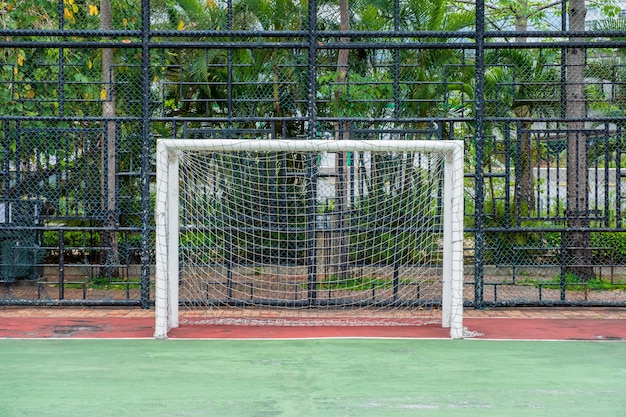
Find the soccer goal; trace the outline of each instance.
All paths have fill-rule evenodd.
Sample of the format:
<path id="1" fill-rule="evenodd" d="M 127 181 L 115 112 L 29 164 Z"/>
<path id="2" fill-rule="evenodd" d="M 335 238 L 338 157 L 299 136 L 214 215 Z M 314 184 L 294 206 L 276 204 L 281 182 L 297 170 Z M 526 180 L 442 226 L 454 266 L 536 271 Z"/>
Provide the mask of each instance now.
<path id="1" fill-rule="evenodd" d="M 156 225 L 156 313 L 155 338 L 163 338 L 180 323 L 316 325 L 414 325 L 437 323 L 450 328 L 451 338 L 463 338 L 463 143 L 459 141 L 339 140 L 210 140 L 160 139 L 157 144 Z"/>

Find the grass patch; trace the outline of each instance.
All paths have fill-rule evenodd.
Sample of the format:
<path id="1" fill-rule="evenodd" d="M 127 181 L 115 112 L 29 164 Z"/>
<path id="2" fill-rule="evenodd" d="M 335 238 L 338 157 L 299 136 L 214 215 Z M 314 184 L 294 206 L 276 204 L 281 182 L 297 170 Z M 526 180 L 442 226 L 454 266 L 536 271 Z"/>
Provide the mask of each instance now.
<path id="1" fill-rule="evenodd" d="M 83 288 L 99 290 L 126 290 L 126 288 L 140 288 L 141 284 L 140 279 L 124 281 L 112 281 L 108 278 L 103 277 L 99 277 L 86 281 L 78 281 L 64 282 L 63 286 L 66 289 L 83 289 Z M 53 287 L 58 287 L 60 283 L 53 283 Z"/>
<path id="2" fill-rule="evenodd" d="M 321 289 L 359 291 L 374 289 L 389 289 L 394 287 L 394 280 L 391 278 L 365 277 L 351 277 L 347 279 L 342 279 L 336 276 L 331 276 L 329 278 L 316 283 L 317 289 Z M 406 285 L 413 283 L 414 281 L 407 279 L 399 279 L 397 284 Z"/>
<path id="3" fill-rule="evenodd" d="M 141 282 L 139 279 L 135 280 L 121 281 L 112 281 L 107 278 L 102 278 L 102 279 L 95 281 L 90 282 L 88 287 L 91 289 L 104 290 L 124 290 L 128 288 L 138 288 L 141 286 Z"/>
<path id="4" fill-rule="evenodd" d="M 626 282 L 613 283 L 600 279 L 594 279 L 586 281 L 583 280 L 575 274 L 571 273 L 565 273 L 565 285 L 569 290 L 578 291 L 584 291 L 585 289 L 595 291 L 603 291 L 626 290 Z M 561 289 L 561 275 L 556 275 L 547 281 L 539 282 L 535 282 L 535 286 L 547 289 Z"/>

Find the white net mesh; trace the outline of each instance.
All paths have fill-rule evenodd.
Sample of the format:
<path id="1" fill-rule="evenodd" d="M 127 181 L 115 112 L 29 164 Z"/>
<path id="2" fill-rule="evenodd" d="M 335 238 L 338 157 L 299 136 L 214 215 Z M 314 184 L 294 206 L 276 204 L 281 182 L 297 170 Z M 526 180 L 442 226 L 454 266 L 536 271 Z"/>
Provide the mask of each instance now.
<path id="1" fill-rule="evenodd" d="M 409 150 L 362 150 L 317 151 L 312 147 L 305 150 L 246 150 L 230 151 L 188 150 L 177 151 L 179 199 L 178 272 L 178 297 L 181 306 L 180 319 L 183 323 L 314 325 L 410 325 L 441 322 L 440 307 L 442 303 L 444 243 L 444 153 Z"/>

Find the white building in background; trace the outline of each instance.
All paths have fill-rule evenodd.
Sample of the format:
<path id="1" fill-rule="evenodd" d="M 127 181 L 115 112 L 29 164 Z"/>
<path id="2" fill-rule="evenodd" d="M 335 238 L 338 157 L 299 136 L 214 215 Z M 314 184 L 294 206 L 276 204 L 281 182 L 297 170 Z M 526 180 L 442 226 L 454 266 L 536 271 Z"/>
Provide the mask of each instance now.
<path id="1" fill-rule="evenodd" d="M 586 24 L 586 30 L 590 30 L 594 28 L 594 26 L 606 18 L 601 8 L 595 6 L 591 6 L 587 5 Z M 616 0 L 615 3 L 621 10 L 615 18 L 622 19 L 626 19 L 626 0 Z"/>

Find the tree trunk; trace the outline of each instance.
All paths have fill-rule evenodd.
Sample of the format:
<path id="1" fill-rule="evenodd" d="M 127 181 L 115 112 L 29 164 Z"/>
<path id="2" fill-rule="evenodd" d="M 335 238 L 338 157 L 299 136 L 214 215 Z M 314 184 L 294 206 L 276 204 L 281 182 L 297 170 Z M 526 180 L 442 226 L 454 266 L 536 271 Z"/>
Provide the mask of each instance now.
<path id="1" fill-rule="evenodd" d="M 104 277 L 117 277 L 119 273 L 117 266 L 119 262 L 119 250 L 116 233 L 112 229 L 117 225 L 116 204 L 116 174 L 117 166 L 116 143 L 116 124 L 113 120 L 105 121 L 106 134 L 102 141 L 102 155 L 103 189 L 102 207 L 106 215 L 103 226 L 108 229 L 101 232 L 101 243 L 103 248 L 109 248 L 109 250 L 102 250 L 100 258 L 102 267 L 100 274 Z M 102 51 L 102 64 L 103 86 L 105 94 L 102 113 L 104 119 L 114 118 L 116 113 L 115 102 L 114 76 L 113 72 L 114 58 L 114 49 L 105 47 Z M 110 0 L 101 0 L 100 6 L 101 30 L 112 30 L 112 14 Z"/>
<path id="2" fill-rule="evenodd" d="M 333 262 L 338 279 L 343 280 L 349 279 L 347 266 L 348 262 L 349 240 L 347 229 L 349 222 L 347 209 L 348 205 L 348 193 L 349 187 L 348 178 L 348 160 L 346 152 L 336 153 L 335 169 L 336 173 L 335 194 L 335 237 L 332 252 Z M 344 84 L 347 78 L 349 49 L 340 49 L 338 53 L 336 82 L 338 86 L 335 92 L 335 107 L 337 116 L 344 116 L 344 112 L 339 107 L 341 103 L 341 97 L 344 92 Z M 340 31 L 345 32 L 350 30 L 348 0 L 339 0 L 340 22 Z M 349 140 L 349 122 L 339 121 L 334 123 L 336 140 Z M 350 38 L 342 37 L 339 41 L 349 43 Z"/>
<path id="3" fill-rule="evenodd" d="M 517 0 L 517 9 L 519 10 L 519 14 L 515 14 L 515 30 L 518 32 L 526 32 L 528 28 L 528 0 Z M 519 42 L 526 42 L 527 38 L 525 37 L 518 37 L 517 40 Z"/>
<path id="4" fill-rule="evenodd" d="M 526 217 L 533 209 L 535 204 L 534 187 L 535 181 L 533 167 L 531 139 L 529 131 L 532 122 L 528 121 L 521 121 L 519 125 L 523 132 L 517 132 L 519 139 L 519 156 L 516 167 L 519 172 L 519 181 L 516 185 L 515 190 L 515 201 L 521 215 Z M 533 114 L 528 106 L 521 106 L 514 109 L 516 117 L 529 117 Z"/>
<path id="5" fill-rule="evenodd" d="M 524 132 L 517 132 L 520 139 L 519 148 L 519 157 L 517 169 L 519 170 L 519 184 L 517 184 L 515 191 L 515 200 L 523 216 L 528 215 L 535 205 L 535 200 L 533 191 L 534 183 L 534 173 L 532 169 L 532 156 L 530 134 L 527 132 L 533 122 L 523 121 L 519 124 Z M 515 30 L 519 32 L 526 32 L 528 29 L 528 17 L 526 13 L 515 16 Z M 533 111 L 531 107 L 527 105 L 522 105 L 513 109 L 517 118 L 528 118 L 532 117 Z M 519 9 L 525 11 L 528 5 L 526 0 L 519 0 L 518 5 Z M 525 43 L 528 39 L 525 37 L 519 37 L 516 41 Z"/>
<path id="6" fill-rule="evenodd" d="M 584 92 L 584 69 L 586 61 L 586 48 L 567 48 L 566 55 L 566 104 L 565 115 L 568 120 L 567 125 L 567 225 L 572 228 L 584 229 L 589 227 L 588 204 L 587 149 L 587 139 L 583 120 L 586 115 L 586 106 Z M 589 249 L 590 243 L 590 234 L 588 230 L 575 230 L 564 236 L 565 240 L 564 244 L 566 255 L 566 271 L 576 275 L 581 279 L 586 280 L 594 278 L 595 274 L 590 262 L 591 254 Z M 586 8 L 584 0 L 570 0 L 568 15 L 571 30 L 581 31 L 585 29 L 585 22 Z M 571 41 L 580 41 L 584 39 L 572 37 Z"/>

